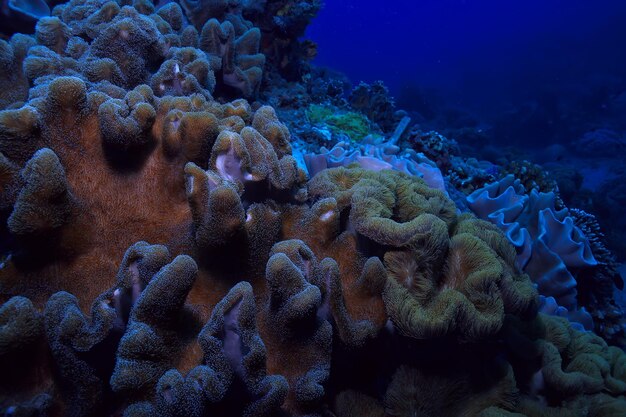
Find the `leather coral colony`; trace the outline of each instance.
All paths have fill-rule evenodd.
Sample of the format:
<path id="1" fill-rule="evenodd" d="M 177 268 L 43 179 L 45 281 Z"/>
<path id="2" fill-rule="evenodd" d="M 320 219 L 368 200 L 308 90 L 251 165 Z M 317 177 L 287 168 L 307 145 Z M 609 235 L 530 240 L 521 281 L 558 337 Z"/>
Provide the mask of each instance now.
<path id="1" fill-rule="evenodd" d="M 230 416 L 545 415 L 546 411 L 571 415 L 617 415 L 625 409 L 626 357 L 594 335 L 573 330 L 566 321 L 537 314 L 538 300 L 535 288 L 515 263 L 516 253 L 496 227 L 468 215 L 457 215 L 453 203 L 439 190 L 431 189 L 419 178 L 392 171 L 373 172 L 357 168 L 329 168 L 309 181 L 291 156 L 290 135 L 272 108 L 243 100 L 216 102 L 227 58 L 245 72 L 250 48 L 239 49 L 222 36 L 228 25 L 212 26 L 222 47 L 207 50 L 196 27 L 211 19 L 243 20 L 245 5 L 230 1 L 216 16 L 188 18 L 196 2 L 168 3 L 158 10 L 149 2 L 72 1 L 41 21 L 24 58 L 24 34 L 3 45 L 9 58 L 21 60 L 31 88 L 0 111 L 0 153 L 4 253 L 0 270 L 0 409 L 5 415 L 94 416 Z M 280 2 L 266 2 L 270 12 Z"/>

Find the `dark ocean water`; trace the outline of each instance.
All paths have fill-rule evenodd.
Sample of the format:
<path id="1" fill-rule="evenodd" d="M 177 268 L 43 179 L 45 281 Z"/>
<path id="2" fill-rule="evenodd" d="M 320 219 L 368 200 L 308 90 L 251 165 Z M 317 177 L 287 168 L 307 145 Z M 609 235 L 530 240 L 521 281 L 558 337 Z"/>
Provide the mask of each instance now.
<path id="1" fill-rule="evenodd" d="M 384 80 L 402 108 L 417 111 L 428 121 L 436 121 L 440 124 L 463 123 L 463 120 L 442 120 L 442 115 L 452 111 L 470 114 L 464 117 L 493 127 L 491 140 L 500 144 L 542 147 L 551 143 L 567 144 L 590 129 L 601 127 L 624 131 L 626 115 L 610 103 L 626 90 L 626 0 L 536 0 L 514 1 L 488 0 L 406 0 L 388 1 L 326 0 L 324 8 L 308 30 L 308 35 L 320 45 L 316 63 L 345 72 L 353 82 Z"/>

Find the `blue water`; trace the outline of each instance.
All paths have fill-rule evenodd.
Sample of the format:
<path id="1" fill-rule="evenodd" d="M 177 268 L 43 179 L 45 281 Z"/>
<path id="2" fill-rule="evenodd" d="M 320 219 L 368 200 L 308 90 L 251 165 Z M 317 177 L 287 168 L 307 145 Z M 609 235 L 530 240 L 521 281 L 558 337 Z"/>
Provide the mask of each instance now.
<path id="1" fill-rule="evenodd" d="M 404 108 L 418 110 L 427 117 L 435 117 L 437 101 L 469 111 L 483 122 L 494 124 L 503 111 L 529 101 L 536 102 L 545 107 L 544 116 L 519 137 L 512 133 L 504 138 L 514 143 L 545 145 L 546 141 L 565 143 L 571 136 L 581 134 L 570 127 L 554 125 L 572 123 L 559 119 L 559 109 L 565 107 L 587 113 L 599 112 L 588 117 L 601 118 L 606 101 L 626 88 L 626 0 L 521 0 L 398 0 L 394 1 L 326 0 L 324 8 L 306 34 L 319 44 L 319 54 L 315 62 L 344 72 L 354 81 L 384 80 Z M 532 136 L 530 143 L 523 136 Z"/>

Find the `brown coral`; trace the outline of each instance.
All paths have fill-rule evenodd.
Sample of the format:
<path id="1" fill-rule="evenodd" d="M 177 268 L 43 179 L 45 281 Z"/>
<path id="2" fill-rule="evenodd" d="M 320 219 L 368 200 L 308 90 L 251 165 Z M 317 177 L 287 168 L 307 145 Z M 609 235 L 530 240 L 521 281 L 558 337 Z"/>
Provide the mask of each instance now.
<path id="1" fill-rule="evenodd" d="M 30 242 L 23 242 L 20 256 L 15 256 L 15 276 L 27 273 L 49 289 L 39 294 L 42 301 L 55 290 L 84 291 L 87 304 L 112 283 L 105 279 L 95 280 L 86 288 L 80 281 L 82 276 L 114 277 L 115 263 L 108 260 L 119 259 L 127 247 L 138 240 L 166 243 L 176 252 L 190 247 L 188 235 L 192 222 L 200 226 L 202 222 L 187 201 L 190 191 L 185 189 L 184 165 L 189 160 L 207 164 L 211 147 L 211 140 L 215 140 L 214 160 L 219 160 L 218 124 L 225 112 L 232 112 L 232 105 L 224 109 L 199 97 L 179 99 L 153 97 L 151 89 L 145 86 L 130 91 L 122 102 L 98 92 L 87 93 L 85 84 L 77 78 L 57 78 L 47 87 L 48 93 L 31 106 L 3 112 L 2 148 L 13 163 L 22 164 L 30 160 L 21 175 L 23 185 L 10 218 L 10 228 L 13 233 L 22 235 L 27 232 L 38 236 L 46 230 L 60 229 L 68 244 L 62 244 L 63 274 L 59 275 L 57 266 L 43 264 L 33 269 L 32 262 L 26 267 L 35 252 Z M 253 127 L 245 127 L 244 137 L 264 143 L 260 148 L 249 140 L 241 150 L 257 161 L 266 157 L 264 172 L 272 178 L 270 183 L 291 190 L 293 183 L 300 177 L 290 156 L 278 159 L 270 144 Z M 39 216 L 50 225 L 38 224 L 32 216 Z M 52 150 L 34 152 L 44 144 Z M 16 285 L 27 285 L 21 280 L 8 280 Z M 200 202 L 197 210 L 205 210 L 204 202 Z M 234 199 L 240 201 L 235 187 Z M 7 294 L 14 293 L 7 285 Z M 248 121 L 253 115 L 244 115 Z"/>
<path id="2" fill-rule="evenodd" d="M 135 2 L 133 6 L 121 6 L 116 2 L 108 2 L 103 5 L 95 1 L 75 0 L 54 9 L 55 16 L 42 19 L 37 26 L 36 39 L 39 43 L 29 50 L 28 38 L 15 35 L 13 45 L 4 43 L 4 58 L 8 81 L 22 83 L 27 79 L 33 84 L 40 84 L 57 76 L 77 76 L 99 89 L 106 89 L 110 94 L 112 86 L 132 89 L 143 83 L 151 85 L 156 96 L 202 94 L 209 99 L 217 87 L 216 95 L 232 97 L 253 97 L 258 93 L 266 57 L 259 52 L 261 31 L 249 25 L 236 29 L 229 20 L 220 24 L 215 18 L 207 21 L 201 33 L 186 23 L 179 5 L 173 2 L 156 10 L 150 2 Z M 24 92 L 12 98 L 0 108 L 6 107 L 13 102 L 27 98 Z M 115 99 L 122 99 L 123 89 Z M 24 71 L 19 67 L 24 59 Z"/>
<path id="3" fill-rule="evenodd" d="M 230 21 L 220 22 L 216 19 L 210 19 L 202 27 L 199 40 L 199 48 L 207 53 L 213 69 L 221 74 L 221 79 L 224 87 L 230 87 L 240 91 L 245 98 L 256 94 L 260 84 L 266 57 L 259 51 L 261 34 L 258 28 L 251 28 L 242 33 L 237 33 L 235 28 Z"/>
<path id="4" fill-rule="evenodd" d="M 377 254 L 382 252 L 390 278 L 387 282 L 384 295 L 387 312 L 398 328 L 406 334 L 420 339 L 456 333 L 463 338 L 480 339 L 497 333 L 502 325 L 505 313 L 526 314 L 533 311 L 536 295 L 529 282 L 514 266 L 514 255 L 499 233 L 489 226 L 466 217 L 456 218 L 450 202 L 438 192 L 427 188 L 420 180 L 396 174 L 340 169 L 322 172 L 311 181 L 309 191 L 312 196 L 336 198 L 338 210 L 345 212 L 348 230 L 354 230 L 358 250 Z"/>

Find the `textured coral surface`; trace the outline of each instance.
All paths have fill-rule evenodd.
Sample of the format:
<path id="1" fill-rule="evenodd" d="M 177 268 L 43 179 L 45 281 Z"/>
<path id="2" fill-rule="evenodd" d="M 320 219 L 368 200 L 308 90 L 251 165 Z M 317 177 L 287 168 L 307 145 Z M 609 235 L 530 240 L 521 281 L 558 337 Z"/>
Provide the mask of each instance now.
<path id="1" fill-rule="evenodd" d="M 151 2 L 73 0 L 39 22 L 23 65 L 30 89 L 0 112 L 0 171 L 3 261 L 0 266 L 0 411 L 6 415 L 35 416 L 408 416 L 619 415 L 626 410 L 626 356 L 591 333 L 574 330 L 565 319 L 540 315 L 537 291 L 516 262 L 516 251 L 497 227 L 470 215 L 460 215 L 446 194 L 414 176 L 391 170 L 374 171 L 356 167 L 325 169 L 309 180 L 291 155 L 290 133 L 271 107 L 240 98 L 252 94 L 250 71 L 242 83 L 231 76 L 255 67 L 259 33 L 238 18 L 264 14 L 245 1 L 166 1 L 157 10 Z M 268 1 L 265 12 L 283 18 L 281 27 L 296 34 L 314 4 Z M 21 59 L 20 37 L 11 41 L 13 59 Z"/>

